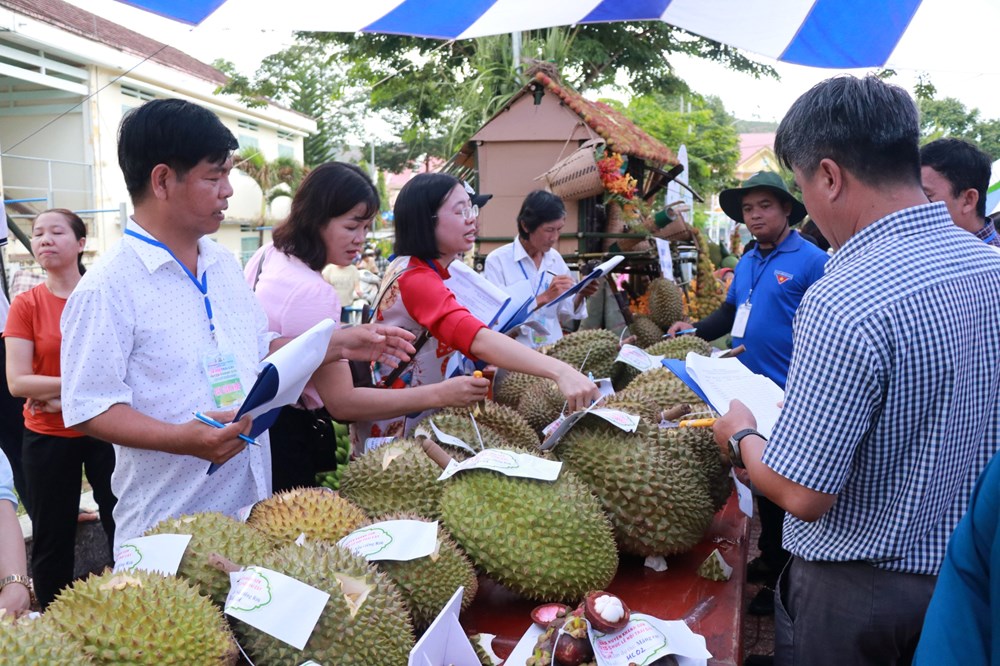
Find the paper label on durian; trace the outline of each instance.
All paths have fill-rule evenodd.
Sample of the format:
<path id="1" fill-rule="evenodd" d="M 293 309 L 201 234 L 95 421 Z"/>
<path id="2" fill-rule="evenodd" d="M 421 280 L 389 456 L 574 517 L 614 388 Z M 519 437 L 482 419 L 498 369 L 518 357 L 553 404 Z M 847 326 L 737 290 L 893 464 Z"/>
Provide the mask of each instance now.
<path id="1" fill-rule="evenodd" d="M 609 408 L 601 408 L 593 405 L 586 410 L 578 411 L 565 417 L 560 417 L 544 430 L 545 438 L 540 448 L 543 452 L 550 449 L 582 418 L 588 414 L 596 415 L 627 432 L 635 432 L 641 417 Z"/>
<path id="2" fill-rule="evenodd" d="M 251 566 L 230 574 L 231 588 L 224 607 L 224 612 L 300 650 L 304 648 L 330 596 L 328 593 L 285 575 L 262 567 Z"/>
<path id="3" fill-rule="evenodd" d="M 471 458 L 461 462 L 452 461 L 437 480 L 444 480 L 460 472 L 472 469 L 486 469 L 498 472 L 508 476 L 549 481 L 555 481 L 558 477 L 561 470 L 562 463 L 557 461 L 545 460 L 536 456 L 498 449 L 485 449 Z"/>
<path id="4" fill-rule="evenodd" d="M 675 655 L 688 658 L 684 663 L 703 663 L 713 655 L 707 650 L 704 637 L 694 633 L 683 621 L 664 621 L 646 614 L 634 613 L 625 628 L 610 634 L 602 634 L 590 627 L 589 636 L 594 650 L 595 660 L 598 666 L 642 666 L 650 664 L 668 655 Z"/>
<path id="5" fill-rule="evenodd" d="M 141 570 L 175 576 L 180 565 L 181 560 L 192 536 L 184 534 L 160 534 L 131 539 L 123 542 L 115 551 L 114 560 L 114 572 Z"/>
<path id="6" fill-rule="evenodd" d="M 392 520 L 379 522 L 358 529 L 338 541 L 337 545 L 346 548 L 356 555 L 363 557 L 368 561 L 390 560 L 395 561 L 407 561 L 429 556 L 437 551 L 438 523 L 415 520 Z"/>
<path id="7" fill-rule="evenodd" d="M 438 428 L 432 418 L 428 422 L 432 430 L 434 438 L 439 442 L 463 449 L 473 454 L 477 453 L 477 450 L 461 439 L 445 432 Z M 420 436 L 422 428 L 417 428 L 414 435 Z M 483 444 L 481 440 L 478 443 L 478 450 L 482 450 Z M 478 434 L 478 429 L 473 420 L 473 425 Z"/>
<path id="8" fill-rule="evenodd" d="M 394 437 L 372 437 L 366 439 L 364 443 L 365 451 L 368 452 L 372 451 L 390 442 L 396 438 Z"/>
<path id="9" fill-rule="evenodd" d="M 738 479 L 734 469 L 731 468 L 731 476 L 734 482 L 737 494 L 739 507 L 744 514 L 751 518 L 753 517 L 753 502 L 752 491 Z"/>
<path id="10" fill-rule="evenodd" d="M 629 344 L 624 344 L 615 360 L 631 366 L 643 372 L 660 367 L 662 361 L 665 356 L 658 356 L 650 355 L 640 348 Z"/>
<path id="11" fill-rule="evenodd" d="M 608 408 L 599 408 L 590 411 L 589 413 L 601 418 L 622 430 L 628 432 L 635 432 L 641 419 L 639 416 Z"/>
<path id="12" fill-rule="evenodd" d="M 254 503 L 249 505 L 242 507 L 237 512 L 236 518 L 241 522 L 246 523 L 256 503 Z"/>

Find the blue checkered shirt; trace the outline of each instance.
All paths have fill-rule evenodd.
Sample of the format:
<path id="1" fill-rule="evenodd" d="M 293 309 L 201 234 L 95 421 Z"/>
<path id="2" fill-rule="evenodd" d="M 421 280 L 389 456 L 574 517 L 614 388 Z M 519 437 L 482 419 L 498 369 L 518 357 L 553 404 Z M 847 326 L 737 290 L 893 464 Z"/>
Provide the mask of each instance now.
<path id="1" fill-rule="evenodd" d="M 839 496 L 832 508 L 817 521 L 809 523 L 787 516 L 783 544 L 790 552 L 809 561 L 867 561 L 889 570 L 936 575 L 943 559 L 948 538 L 964 512 L 975 481 L 1000 444 L 1000 254 L 953 224 L 943 202 L 904 209 L 859 230 L 828 262 L 824 276 L 808 290 L 795 317 L 793 352 L 784 407 L 762 460 L 776 472 L 810 489 Z"/>

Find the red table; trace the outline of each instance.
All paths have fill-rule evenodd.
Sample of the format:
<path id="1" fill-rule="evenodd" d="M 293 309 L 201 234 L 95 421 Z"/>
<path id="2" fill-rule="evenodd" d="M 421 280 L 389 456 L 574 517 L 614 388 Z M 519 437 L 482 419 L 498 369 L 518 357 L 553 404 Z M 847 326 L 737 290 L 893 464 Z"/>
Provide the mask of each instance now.
<path id="1" fill-rule="evenodd" d="M 704 539 L 689 552 L 667 558 L 669 570 L 658 573 L 643 566 L 643 558 L 623 556 L 617 574 L 607 590 L 621 597 L 633 612 L 641 612 L 666 620 L 684 619 L 693 631 L 705 637 L 708 649 L 714 656 L 708 663 L 721 666 L 737 666 L 742 664 L 742 602 L 748 541 L 749 520 L 739 509 L 735 493 L 724 508 L 716 516 Z M 506 657 L 531 624 L 530 611 L 539 603 L 521 599 L 505 588 L 483 578 L 476 598 L 460 619 L 467 633 L 495 633 L 493 648 L 499 656 Z M 697 575 L 697 569 L 716 546 L 733 569 L 731 580 L 724 582 L 709 581 Z"/>

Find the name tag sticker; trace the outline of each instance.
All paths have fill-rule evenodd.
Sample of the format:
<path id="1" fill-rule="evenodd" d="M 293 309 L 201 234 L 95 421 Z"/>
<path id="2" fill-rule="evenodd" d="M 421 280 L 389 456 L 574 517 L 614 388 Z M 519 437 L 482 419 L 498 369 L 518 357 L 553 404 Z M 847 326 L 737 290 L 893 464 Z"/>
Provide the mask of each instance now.
<path id="1" fill-rule="evenodd" d="M 246 396 L 239 377 L 236 358 L 234 354 L 220 352 L 208 354 L 203 357 L 203 366 L 209 386 L 215 407 L 219 409 L 225 409 L 237 407 L 241 404 Z"/>

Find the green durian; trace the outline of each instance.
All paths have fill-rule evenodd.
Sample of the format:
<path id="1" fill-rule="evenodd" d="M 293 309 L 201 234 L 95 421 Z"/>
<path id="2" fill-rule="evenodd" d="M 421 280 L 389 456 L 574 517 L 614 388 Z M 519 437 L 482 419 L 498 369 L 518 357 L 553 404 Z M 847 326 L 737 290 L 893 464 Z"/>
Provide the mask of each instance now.
<path id="1" fill-rule="evenodd" d="M 559 417 L 566 405 L 566 399 L 559 390 L 557 384 L 549 379 L 542 382 L 535 384 L 526 391 L 519 404 L 517 410 L 524 418 L 527 423 L 538 433 Z"/>
<path id="2" fill-rule="evenodd" d="M 435 519 L 439 517 L 439 500 L 445 485 L 437 480 L 442 471 L 424 452 L 416 439 L 396 439 L 351 461 L 341 479 L 340 494 L 363 509 L 369 516 L 404 511 L 409 511 L 426 518 Z"/>
<path id="3" fill-rule="evenodd" d="M 663 339 L 664 331 L 653 320 L 646 316 L 642 315 L 634 315 L 633 322 L 629 327 L 630 334 L 636 337 L 635 345 L 644 349 L 658 342 Z"/>
<path id="4" fill-rule="evenodd" d="M 432 440 L 436 442 L 456 458 L 460 460 L 475 454 L 439 440 L 430 425 L 430 421 L 444 433 L 458 438 L 467 444 L 474 452 L 507 444 L 502 435 L 477 419 L 474 424 L 470 409 L 466 408 L 447 408 L 434 413 L 422 419 L 416 424 L 417 428 L 423 427 Z"/>
<path id="5" fill-rule="evenodd" d="M 223 606 L 230 589 L 229 575 L 209 563 L 208 556 L 214 553 L 229 559 L 252 563 L 271 550 L 274 544 L 261 532 L 221 513 L 201 513 L 163 520 L 145 533 L 145 536 L 160 534 L 185 534 L 192 535 L 181 561 L 177 574 L 195 584 L 219 606 Z"/>
<path id="6" fill-rule="evenodd" d="M 714 549 L 706 559 L 699 567 L 697 571 L 698 575 L 709 580 L 721 582 L 728 581 L 730 578 L 733 570 L 732 566 L 728 564 L 718 549 Z"/>
<path id="7" fill-rule="evenodd" d="M 185 579 L 137 570 L 127 573 L 109 572 L 79 580 L 60 593 L 46 611 L 45 618 L 74 640 L 84 645 L 83 654 L 98 664 L 162 665 L 235 664 L 240 653 L 221 611 Z"/>
<path id="8" fill-rule="evenodd" d="M 524 394 L 532 385 L 544 381 L 544 378 L 515 371 L 497 372 L 494 390 L 494 398 L 498 403 L 516 409 Z"/>
<path id="9" fill-rule="evenodd" d="M 33 620 L 22 620 L 15 623 L 12 617 L 0 613 L 0 660 L 7 666 L 84 666 L 95 663 L 85 652 L 83 643 L 60 631 L 47 616 Z"/>
<path id="10" fill-rule="evenodd" d="M 712 351 L 711 345 L 694 334 L 688 334 L 664 339 L 646 348 L 646 352 L 652 355 L 681 360 L 686 359 L 688 351 L 704 356 L 710 356 Z"/>
<path id="11" fill-rule="evenodd" d="M 564 336 L 551 346 L 548 355 L 563 361 L 584 374 L 592 374 L 595 379 L 610 378 L 612 367 L 620 348 L 618 336 L 611 331 L 603 329 L 589 329 L 575 332 Z"/>
<path id="12" fill-rule="evenodd" d="M 588 591 L 607 587 L 617 570 L 618 558 L 611 527 L 598 502 L 583 483 L 564 468 L 555 482 L 511 477 L 489 470 L 475 469 L 461 472 L 448 479 L 441 500 L 441 514 L 444 524 L 475 564 L 491 577 L 521 595 L 533 599 L 548 601 L 560 600 L 577 601 Z"/>
<path id="13" fill-rule="evenodd" d="M 309 660 L 325 665 L 348 666 L 398 666 L 406 663 L 414 642 L 413 630 L 406 606 L 398 590 L 388 577 L 363 559 L 336 545 L 318 542 L 309 542 L 301 546 L 289 544 L 270 554 L 259 566 L 287 575 L 331 595 L 319 620 L 302 651 L 247 624 L 237 621 L 234 627 L 241 644 L 253 663 L 271 666 L 297 666 Z"/>
<path id="14" fill-rule="evenodd" d="M 665 331 L 673 324 L 683 318 L 683 303 L 680 290 L 674 281 L 659 277 L 649 283 L 648 289 L 650 317 L 656 325 Z"/>
<path id="15" fill-rule="evenodd" d="M 512 408 L 493 401 L 487 401 L 484 408 L 475 413 L 476 423 L 488 426 L 501 435 L 506 443 L 516 447 L 535 448 L 538 444 L 538 436 L 520 413 Z"/>
<path id="16" fill-rule="evenodd" d="M 690 404 L 698 403 L 702 400 L 681 380 L 667 368 L 656 368 L 642 373 L 632 381 L 622 393 L 622 399 L 626 399 L 630 393 L 637 393 L 645 396 L 659 406 L 660 410 L 667 410 L 679 404 L 685 403 Z"/>

